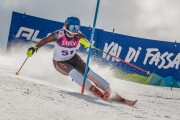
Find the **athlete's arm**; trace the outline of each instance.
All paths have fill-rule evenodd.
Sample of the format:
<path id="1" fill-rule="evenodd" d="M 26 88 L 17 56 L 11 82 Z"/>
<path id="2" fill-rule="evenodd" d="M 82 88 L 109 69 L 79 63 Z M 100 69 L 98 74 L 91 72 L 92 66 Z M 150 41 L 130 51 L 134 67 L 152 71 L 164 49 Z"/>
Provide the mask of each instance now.
<path id="1" fill-rule="evenodd" d="M 53 33 L 49 36 L 45 38 L 44 38 L 39 42 L 38 43 L 36 46 L 32 47 L 29 48 L 26 54 L 27 54 L 28 57 L 31 57 L 35 51 L 36 53 L 38 49 L 42 46 L 47 43 L 52 42 L 57 40 L 58 32 L 60 31 L 57 31 Z"/>
<path id="2" fill-rule="evenodd" d="M 58 32 L 60 31 L 57 31 L 53 33 L 47 37 L 43 38 L 41 41 L 40 40 L 36 46 L 37 47 L 39 48 L 43 46 L 44 44 L 55 41 L 57 40 Z"/>

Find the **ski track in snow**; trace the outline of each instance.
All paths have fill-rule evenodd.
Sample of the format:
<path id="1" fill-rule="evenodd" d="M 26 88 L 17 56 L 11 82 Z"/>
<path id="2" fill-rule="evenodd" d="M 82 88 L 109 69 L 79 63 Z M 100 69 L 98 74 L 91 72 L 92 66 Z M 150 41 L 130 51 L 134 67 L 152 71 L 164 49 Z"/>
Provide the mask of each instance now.
<path id="1" fill-rule="evenodd" d="M 17 76 L 15 74 L 18 68 L 11 65 L 4 64 L 0 60 L 0 120 L 140 120 L 180 120 L 180 89 L 173 89 L 172 92 L 169 88 L 145 85 L 124 81 L 119 79 L 111 78 L 110 84 L 112 88 L 126 98 L 131 99 L 137 99 L 138 101 L 135 107 L 131 107 L 118 103 L 110 102 L 106 102 L 98 98 L 91 95 L 86 91 L 84 96 L 80 94 L 80 86 L 75 89 L 69 84 L 64 86 L 51 82 L 45 82 L 39 79 L 39 77 L 34 77 L 37 79 L 33 79 L 30 75 L 25 76 L 21 75 Z M 63 79 L 62 76 L 58 76 Z"/>

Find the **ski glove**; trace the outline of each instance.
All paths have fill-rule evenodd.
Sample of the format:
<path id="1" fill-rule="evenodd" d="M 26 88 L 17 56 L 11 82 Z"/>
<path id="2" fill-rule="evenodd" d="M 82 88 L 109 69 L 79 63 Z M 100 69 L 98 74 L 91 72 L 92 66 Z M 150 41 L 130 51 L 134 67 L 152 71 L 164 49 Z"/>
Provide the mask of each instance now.
<path id="1" fill-rule="evenodd" d="M 80 42 L 81 45 L 85 48 L 89 48 L 90 46 L 90 42 L 86 39 L 85 38 L 81 38 L 79 42 Z M 91 47 L 94 48 L 94 46 Z"/>
<path id="2" fill-rule="evenodd" d="M 38 49 L 38 47 L 36 46 L 32 47 L 30 47 L 27 52 L 28 53 L 26 53 L 28 57 L 31 57 L 35 51 L 36 53 Z"/>

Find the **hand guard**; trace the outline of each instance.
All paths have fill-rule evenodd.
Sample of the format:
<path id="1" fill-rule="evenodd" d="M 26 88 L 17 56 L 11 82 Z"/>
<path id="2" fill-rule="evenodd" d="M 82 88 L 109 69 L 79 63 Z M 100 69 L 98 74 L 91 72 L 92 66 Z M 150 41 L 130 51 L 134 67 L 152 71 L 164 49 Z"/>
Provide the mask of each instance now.
<path id="1" fill-rule="evenodd" d="M 38 47 L 36 46 L 32 47 L 30 47 L 27 52 L 28 53 L 26 53 L 28 57 L 31 57 L 35 51 L 36 53 L 38 49 Z"/>
<path id="2" fill-rule="evenodd" d="M 79 42 L 80 42 L 81 45 L 85 48 L 89 48 L 90 46 L 90 42 L 86 39 L 85 38 L 81 38 Z M 94 48 L 94 46 L 91 47 Z"/>

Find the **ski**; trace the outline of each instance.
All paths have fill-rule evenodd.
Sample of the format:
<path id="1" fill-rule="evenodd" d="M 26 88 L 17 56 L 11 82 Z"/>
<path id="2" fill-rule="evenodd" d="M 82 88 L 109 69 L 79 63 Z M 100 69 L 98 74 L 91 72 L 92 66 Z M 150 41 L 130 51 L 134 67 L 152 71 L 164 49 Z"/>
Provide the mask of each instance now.
<path id="1" fill-rule="evenodd" d="M 119 103 L 125 104 L 129 106 L 134 107 L 134 106 L 137 102 L 139 100 L 130 100 L 123 98 L 117 93 L 115 94 L 117 95 L 113 98 L 111 98 L 111 101 Z"/>
<path id="2" fill-rule="evenodd" d="M 126 100 L 126 99 L 123 101 L 115 101 L 118 102 L 128 105 L 132 107 L 134 107 L 134 106 L 137 102 L 137 100 Z"/>

